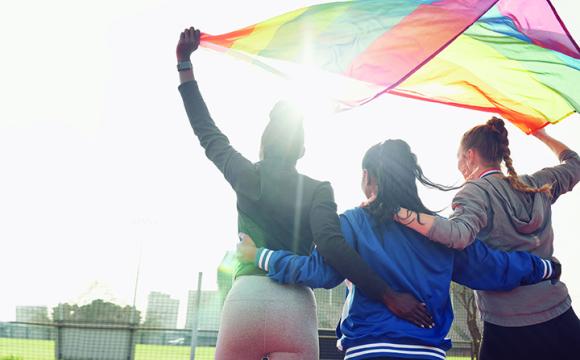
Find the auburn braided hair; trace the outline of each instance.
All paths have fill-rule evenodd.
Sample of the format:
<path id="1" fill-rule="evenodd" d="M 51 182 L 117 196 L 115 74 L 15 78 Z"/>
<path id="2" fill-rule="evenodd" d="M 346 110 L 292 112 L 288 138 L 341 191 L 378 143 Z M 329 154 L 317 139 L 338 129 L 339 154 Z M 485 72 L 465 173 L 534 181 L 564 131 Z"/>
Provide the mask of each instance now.
<path id="1" fill-rule="evenodd" d="M 476 126 L 464 134 L 461 143 L 462 149 L 476 149 L 484 160 L 491 164 L 499 164 L 503 161 L 508 173 L 504 178 L 508 180 L 511 186 L 516 190 L 521 192 L 534 193 L 550 192 L 552 187 L 551 184 L 545 184 L 539 188 L 530 186 L 522 182 L 513 166 L 513 162 L 511 158 L 511 153 L 509 146 L 508 132 L 502 119 L 493 117 L 485 123 L 487 124 Z"/>

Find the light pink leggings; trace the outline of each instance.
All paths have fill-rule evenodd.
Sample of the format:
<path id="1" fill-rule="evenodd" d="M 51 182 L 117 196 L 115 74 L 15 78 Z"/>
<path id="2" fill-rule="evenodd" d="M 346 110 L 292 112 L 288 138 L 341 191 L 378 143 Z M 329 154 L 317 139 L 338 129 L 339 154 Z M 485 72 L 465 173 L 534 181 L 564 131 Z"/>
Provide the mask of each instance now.
<path id="1" fill-rule="evenodd" d="M 306 287 L 293 285 L 281 285 L 270 280 L 264 276 L 241 276 L 234 283 L 228 295 L 224 305 L 217 344 L 216 355 L 216 360 L 261 360 L 265 358 L 272 360 L 315 360 L 319 358 L 316 307 L 314 295 L 311 289 Z"/>

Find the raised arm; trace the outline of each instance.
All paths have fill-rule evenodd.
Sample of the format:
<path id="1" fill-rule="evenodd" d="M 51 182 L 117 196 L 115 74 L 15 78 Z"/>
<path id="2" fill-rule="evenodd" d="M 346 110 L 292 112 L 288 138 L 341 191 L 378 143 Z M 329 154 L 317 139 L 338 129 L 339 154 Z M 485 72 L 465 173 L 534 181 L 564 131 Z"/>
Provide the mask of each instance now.
<path id="1" fill-rule="evenodd" d="M 546 184 L 552 184 L 551 195 L 551 199 L 554 203 L 559 196 L 573 189 L 576 184 L 580 181 L 580 158 L 577 153 L 568 148 L 566 145 L 547 134 L 545 130 L 541 129 L 532 134 L 551 149 L 561 162 L 561 164 L 553 167 L 543 169 L 531 175 L 535 182 L 540 186 Z"/>
<path id="2" fill-rule="evenodd" d="M 567 150 L 571 150 L 566 145 L 552 137 L 546 132 L 545 128 L 542 128 L 531 134 L 538 139 L 551 149 L 554 154 L 559 157 L 561 153 Z"/>
<path id="3" fill-rule="evenodd" d="M 192 27 L 183 31 L 180 36 L 176 51 L 179 73 L 181 84 L 179 88 L 189 120 L 195 134 L 198 138 L 201 145 L 205 150 L 206 155 L 218 168 L 223 174 L 226 179 L 236 191 L 243 191 L 254 185 L 242 176 L 254 170 L 253 164 L 234 149 L 230 144 L 229 140 L 218 128 L 211 117 L 194 78 L 190 56 L 199 46 L 200 32 Z"/>
<path id="4" fill-rule="evenodd" d="M 184 30 L 180 35 L 180 38 L 177 45 L 176 52 L 180 82 L 182 84 L 195 80 L 190 57 L 193 52 L 199 47 L 200 41 L 200 31 L 192 27 Z"/>
<path id="5" fill-rule="evenodd" d="M 555 261 L 542 259 L 537 256 L 527 252 L 518 251 L 508 252 L 492 249 L 477 239 L 473 244 L 463 250 L 455 252 L 452 280 L 456 282 L 476 290 L 502 290 L 507 291 L 522 285 L 530 285 L 545 280 L 558 280 L 561 273 L 561 265 Z"/>

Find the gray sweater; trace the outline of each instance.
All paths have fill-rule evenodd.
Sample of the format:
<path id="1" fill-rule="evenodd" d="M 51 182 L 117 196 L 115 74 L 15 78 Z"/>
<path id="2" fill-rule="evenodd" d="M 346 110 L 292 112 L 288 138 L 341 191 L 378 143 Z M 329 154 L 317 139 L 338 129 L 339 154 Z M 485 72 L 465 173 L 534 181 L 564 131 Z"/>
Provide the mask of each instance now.
<path id="1" fill-rule="evenodd" d="M 497 177 L 490 176 L 467 182 L 453 200 L 453 214 L 449 219 L 437 218 L 428 234 L 430 239 L 453 248 L 462 249 L 472 243 L 476 237 L 492 247 L 508 251 L 518 250 L 531 252 L 543 258 L 553 257 L 553 231 L 551 223 L 551 205 L 563 194 L 573 189 L 580 179 L 580 159 L 577 153 L 567 149 L 560 154 L 561 165 L 543 169 L 531 175 L 520 176 L 523 182 L 532 186 L 539 187 L 547 183 L 553 184 L 551 196 L 545 193 L 536 194 L 520 192 L 513 189 L 507 180 Z M 511 291 L 476 291 L 478 307 L 485 321 L 502 326 L 526 326 L 541 323 L 559 316 L 570 308 L 571 302 L 565 283 L 559 282 L 554 285 L 547 281 L 535 285 L 519 287 Z"/>

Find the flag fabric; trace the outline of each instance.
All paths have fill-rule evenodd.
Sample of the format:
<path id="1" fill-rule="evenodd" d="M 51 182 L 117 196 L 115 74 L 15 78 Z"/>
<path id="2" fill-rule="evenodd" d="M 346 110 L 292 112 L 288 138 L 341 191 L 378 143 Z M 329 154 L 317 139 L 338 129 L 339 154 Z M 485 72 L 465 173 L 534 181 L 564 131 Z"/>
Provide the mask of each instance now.
<path id="1" fill-rule="evenodd" d="M 555 123 L 580 110 L 580 51 L 548 1 L 543 0 L 501 1 L 440 53 L 397 87 L 385 91 L 394 94 L 495 113 L 512 122 L 526 133 L 530 133 L 550 123 Z"/>
<path id="2" fill-rule="evenodd" d="M 302 8 L 236 31 L 217 36 L 202 34 L 201 45 L 245 59 L 285 76 L 284 63 L 329 74 L 329 79 L 344 79 L 333 86 L 344 89 L 339 95 L 333 94 L 345 107 L 357 106 L 385 93 L 497 113 L 528 132 L 558 121 L 580 108 L 580 52 L 548 0 L 425 0 L 359 0 L 328 3 Z"/>

